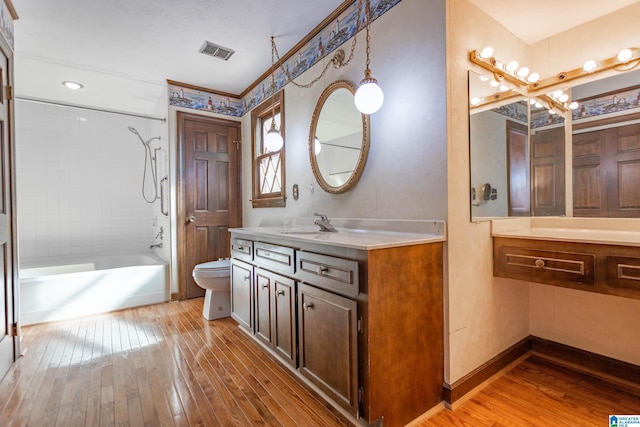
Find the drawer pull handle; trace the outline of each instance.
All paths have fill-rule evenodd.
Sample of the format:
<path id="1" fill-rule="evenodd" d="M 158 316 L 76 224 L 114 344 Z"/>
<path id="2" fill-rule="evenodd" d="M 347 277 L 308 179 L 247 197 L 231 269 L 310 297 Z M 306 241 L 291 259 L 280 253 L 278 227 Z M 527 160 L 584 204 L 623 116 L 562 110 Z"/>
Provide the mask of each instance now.
<path id="1" fill-rule="evenodd" d="M 537 268 L 541 268 L 545 267 L 545 261 L 541 259 L 537 259 L 535 262 L 535 267 Z"/>
<path id="2" fill-rule="evenodd" d="M 285 295 L 285 291 L 283 290 L 279 290 L 278 292 L 277 290 L 277 295 L 279 296 L 283 296 Z"/>
<path id="3" fill-rule="evenodd" d="M 306 311 L 314 306 L 313 303 L 309 302 L 311 303 L 303 303 L 303 309 Z"/>
<path id="4" fill-rule="evenodd" d="M 317 267 L 316 273 L 319 275 L 323 275 L 323 273 L 328 271 L 329 269 L 329 268 L 323 265 L 321 265 Z"/>
<path id="5" fill-rule="evenodd" d="M 262 285 L 262 289 L 267 289 L 269 286 L 269 284 L 267 283 Z"/>
<path id="6" fill-rule="evenodd" d="M 243 251 L 244 249 L 244 247 L 240 245 L 240 246 L 237 247 L 238 252 L 239 251 Z"/>
<path id="7" fill-rule="evenodd" d="M 246 277 L 245 275 L 243 279 L 244 281 L 248 281 L 250 280 L 250 276 L 248 275 Z"/>

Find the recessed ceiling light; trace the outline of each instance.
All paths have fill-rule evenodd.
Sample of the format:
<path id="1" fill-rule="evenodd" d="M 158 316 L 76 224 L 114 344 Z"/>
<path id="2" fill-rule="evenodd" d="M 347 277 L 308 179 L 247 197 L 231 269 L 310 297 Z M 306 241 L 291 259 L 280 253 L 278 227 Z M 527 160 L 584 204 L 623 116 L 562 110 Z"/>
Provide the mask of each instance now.
<path id="1" fill-rule="evenodd" d="M 69 89 L 74 90 L 78 90 L 83 88 L 84 86 L 80 83 L 72 81 L 63 81 L 62 84 Z"/>

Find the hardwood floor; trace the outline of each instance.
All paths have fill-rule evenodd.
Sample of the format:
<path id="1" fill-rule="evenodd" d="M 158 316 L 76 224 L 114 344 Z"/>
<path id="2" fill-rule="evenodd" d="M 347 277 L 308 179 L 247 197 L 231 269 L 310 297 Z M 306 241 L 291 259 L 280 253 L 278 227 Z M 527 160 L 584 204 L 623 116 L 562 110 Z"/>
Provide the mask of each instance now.
<path id="1" fill-rule="evenodd" d="M 274 362 L 228 318 L 210 322 L 201 317 L 202 298 L 183 302 L 161 304 L 68 321 L 23 327 L 23 348 L 26 352 L 0 384 L 0 426 L 79 426 L 83 425 L 148 426 L 231 426 L 271 425 L 276 426 L 342 426 L 351 424 L 295 381 L 291 373 Z M 426 420 L 418 420 L 414 426 L 548 426 L 552 425 L 607 426 L 608 414 L 640 414 L 640 387 L 626 386 L 578 372 L 533 355 L 460 404 L 454 411 L 443 410 Z"/>

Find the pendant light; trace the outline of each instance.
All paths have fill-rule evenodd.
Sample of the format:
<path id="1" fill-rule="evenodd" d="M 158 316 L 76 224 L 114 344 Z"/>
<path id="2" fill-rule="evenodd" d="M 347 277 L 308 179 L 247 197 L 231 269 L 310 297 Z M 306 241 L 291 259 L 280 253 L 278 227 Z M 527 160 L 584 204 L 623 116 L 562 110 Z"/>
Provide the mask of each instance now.
<path id="1" fill-rule="evenodd" d="M 384 95 L 381 88 L 378 85 L 376 79 L 372 77 L 369 67 L 370 63 L 370 1 L 366 0 L 365 16 L 366 20 L 366 68 L 364 74 L 364 79 L 360 82 L 360 86 L 355 93 L 354 100 L 356 108 L 363 114 L 372 114 L 378 111 L 382 106 L 384 99 Z"/>
<path id="2" fill-rule="evenodd" d="M 275 89 L 276 91 L 274 74 L 275 72 L 274 49 L 274 39 L 272 35 L 271 39 L 272 49 L 272 87 L 272 116 L 271 125 L 265 137 L 264 143 L 266 148 L 269 152 L 274 152 L 280 150 L 283 146 L 284 142 L 282 137 L 280 133 L 276 127 L 275 120 Z"/>

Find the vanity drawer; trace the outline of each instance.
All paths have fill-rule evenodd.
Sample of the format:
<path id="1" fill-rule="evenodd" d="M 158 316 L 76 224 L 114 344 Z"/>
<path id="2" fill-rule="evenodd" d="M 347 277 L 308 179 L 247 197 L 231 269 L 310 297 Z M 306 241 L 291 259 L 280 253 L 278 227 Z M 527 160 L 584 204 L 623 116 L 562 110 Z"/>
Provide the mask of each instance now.
<path id="1" fill-rule="evenodd" d="M 556 284 L 571 283 L 578 284 L 593 285 L 595 277 L 594 273 L 595 255 L 587 253 L 569 252 L 564 252 L 534 248 L 527 248 L 512 246 L 498 246 L 494 253 L 494 276 L 523 280 L 542 283 Z"/>
<path id="2" fill-rule="evenodd" d="M 231 238 L 231 256 L 234 258 L 250 262 L 253 260 L 253 247 L 254 241 L 248 240 L 237 238 Z"/>
<path id="3" fill-rule="evenodd" d="M 606 266 L 607 284 L 614 287 L 635 289 L 640 290 L 640 258 L 636 257 L 614 256 L 606 256 Z"/>
<path id="4" fill-rule="evenodd" d="M 295 250 L 289 247 L 259 242 L 254 242 L 254 262 L 258 265 L 274 271 L 290 275 L 294 274 L 295 265 L 294 258 Z"/>
<path id="5" fill-rule="evenodd" d="M 297 250 L 296 253 L 296 263 L 297 267 L 296 277 L 302 281 L 323 288 L 335 291 L 341 294 L 353 297 L 357 296 L 359 292 L 358 269 L 358 265 L 357 261 Z"/>

